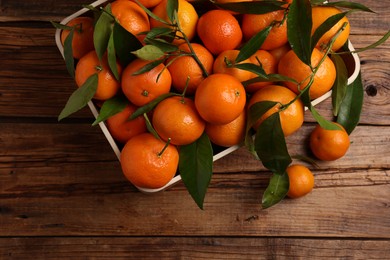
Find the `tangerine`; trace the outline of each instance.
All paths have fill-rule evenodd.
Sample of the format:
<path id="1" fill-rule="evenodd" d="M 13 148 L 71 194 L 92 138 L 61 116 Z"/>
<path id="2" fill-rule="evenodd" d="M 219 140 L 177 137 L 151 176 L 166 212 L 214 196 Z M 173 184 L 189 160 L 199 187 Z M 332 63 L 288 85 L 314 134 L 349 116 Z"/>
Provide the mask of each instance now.
<path id="1" fill-rule="evenodd" d="M 294 165 L 290 165 L 286 170 L 287 173 L 289 178 L 289 189 L 287 195 L 288 197 L 293 198 L 298 198 L 303 196 L 311 192 L 314 186 L 314 176 L 310 170 L 305 166 L 303 165 L 296 164 Z"/>
<path id="2" fill-rule="evenodd" d="M 141 188 L 156 189 L 165 186 L 175 175 L 178 167 L 179 155 L 177 149 L 174 145 L 165 143 L 164 141 L 158 139 L 150 133 L 143 133 L 133 137 L 126 143 L 121 152 L 120 157 L 120 163 L 124 176 L 134 185 Z"/>
<path id="3" fill-rule="evenodd" d="M 226 50 L 222 52 L 216 57 L 216 58 L 213 65 L 213 72 L 215 73 L 219 73 L 228 74 L 235 77 L 235 78 L 241 82 L 243 82 L 251 78 L 252 74 L 250 71 L 241 69 L 234 67 L 235 63 L 235 59 L 236 59 L 240 51 L 238 50 Z M 239 64 L 246 63 L 250 63 L 249 59 L 247 59 L 243 61 L 238 63 Z"/>
<path id="4" fill-rule="evenodd" d="M 237 118 L 242 112 L 246 103 L 246 94 L 243 85 L 233 76 L 226 74 L 212 74 L 204 80 L 199 85 L 195 94 L 195 106 L 202 118 L 206 121 L 213 124 L 226 124 Z"/>

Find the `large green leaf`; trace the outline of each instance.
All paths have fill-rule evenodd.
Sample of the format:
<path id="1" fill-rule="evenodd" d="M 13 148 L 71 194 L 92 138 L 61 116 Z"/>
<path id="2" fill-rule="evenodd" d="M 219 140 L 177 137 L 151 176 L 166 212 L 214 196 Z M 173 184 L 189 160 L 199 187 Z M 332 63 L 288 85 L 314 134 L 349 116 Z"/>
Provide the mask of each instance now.
<path id="1" fill-rule="evenodd" d="M 256 34 L 248 41 L 242 46 L 238 55 L 236 58 L 235 63 L 238 63 L 247 59 L 259 50 L 262 45 L 267 37 L 272 28 L 272 26 L 268 26 Z"/>
<path id="2" fill-rule="evenodd" d="M 288 175 L 285 171 L 283 174 L 276 174 L 274 173 L 271 178 L 268 186 L 263 195 L 262 200 L 262 206 L 264 209 L 272 206 L 276 204 L 282 200 L 286 195 L 289 189 L 289 180 Z"/>
<path id="3" fill-rule="evenodd" d="M 69 98 L 65 106 L 58 117 L 59 121 L 63 119 L 76 112 L 87 105 L 88 103 L 93 97 L 97 89 L 98 81 L 98 75 L 99 74 L 95 73 L 87 79 L 85 83 L 79 88 L 76 89 Z"/>
<path id="4" fill-rule="evenodd" d="M 102 106 L 99 112 L 99 114 L 95 121 L 94 121 L 92 125 L 96 125 L 104 121 L 108 118 L 122 111 L 126 106 L 129 102 L 123 95 L 117 95 L 112 98 L 105 101 Z"/>
<path id="5" fill-rule="evenodd" d="M 136 58 L 136 56 L 130 52 L 140 49 L 143 46 L 141 42 L 133 34 L 129 32 L 125 29 L 118 23 L 115 23 L 114 26 L 113 30 L 114 42 L 115 51 L 118 58 L 123 67 L 125 67 L 132 61 Z"/>
<path id="6" fill-rule="evenodd" d="M 292 49 L 301 61 L 310 66 L 311 66 L 311 40 L 312 20 L 312 16 L 310 0 L 294 0 L 290 7 L 287 19 L 287 32 L 288 40 Z"/>
<path id="7" fill-rule="evenodd" d="M 211 143 L 207 135 L 204 133 L 198 140 L 191 144 L 180 147 L 179 152 L 179 169 L 181 177 L 187 189 L 199 208 L 203 209 L 203 204 L 207 189 L 211 179 L 213 171 L 213 152 L 212 148 Z"/>
<path id="8" fill-rule="evenodd" d="M 72 29 L 69 33 L 64 42 L 64 59 L 66 64 L 66 68 L 73 79 L 75 76 L 75 65 L 74 61 L 72 44 L 74 33 L 74 29 Z"/>
<path id="9" fill-rule="evenodd" d="M 364 92 L 363 85 L 360 72 L 356 80 L 352 84 L 348 85 L 347 89 L 346 94 L 340 106 L 339 113 L 338 112 L 337 122 L 341 124 L 344 127 L 348 134 L 352 133 L 352 132 L 359 122 L 363 103 Z"/>
<path id="10" fill-rule="evenodd" d="M 96 23 L 95 26 L 93 38 L 94 38 L 94 44 L 96 52 L 100 60 L 101 60 L 103 56 L 107 49 L 108 43 L 111 35 L 114 22 L 114 18 L 108 13 L 111 13 L 111 7 L 109 3 L 102 12 L 102 13 Z"/>
<path id="11" fill-rule="evenodd" d="M 222 4 L 215 1 L 213 1 L 214 4 L 220 8 L 232 11 L 243 14 L 263 14 L 268 13 L 274 11 L 286 9 L 283 6 L 285 3 L 281 1 L 264 0 L 264 1 L 242 2 L 232 3 L 228 3 Z"/>
<path id="12" fill-rule="evenodd" d="M 334 84 L 332 88 L 332 99 L 333 115 L 336 116 L 338 115 L 340 106 L 345 96 L 347 87 L 348 75 L 348 71 L 343 59 L 338 55 L 336 54 L 332 54 L 331 57 L 332 60 L 335 65 L 336 69 L 336 79 Z"/>
<path id="13" fill-rule="evenodd" d="M 276 112 L 264 120 L 260 125 L 257 130 L 255 137 L 255 149 L 258 156 L 261 161 L 265 167 L 275 173 L 279 174 L 283 174 L 288 166 L 292 160 L 288 152 L 286 144 L 285 139 L 281 126 L 279 114 L 280 113 Z"/>

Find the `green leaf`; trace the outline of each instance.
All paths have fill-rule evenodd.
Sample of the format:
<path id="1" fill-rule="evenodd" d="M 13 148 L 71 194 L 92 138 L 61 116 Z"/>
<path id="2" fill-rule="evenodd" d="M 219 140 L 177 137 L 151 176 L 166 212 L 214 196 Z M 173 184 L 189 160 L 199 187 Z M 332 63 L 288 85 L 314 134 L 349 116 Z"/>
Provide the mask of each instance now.
<path id="1" fill-rule="evenodd" d="M 176 31 L 170 27 L 153 27 L 155 28 L 151 28 L 151 29 L 146 35 L 146 39 L 155 39 L 159 37 L 164 36 L 174 37 L 174 36 L 176 33 Z"/>
<path id="2" fill-rule="evenodd" d="M 338 55 L 336 54 L 332 54 L 331 57 L 332 60 L 335 65 L 336 69 L 336 79 L 334 84 L 332 88 L 332 99 L 333 115 L 336 116 L 338 115 L 340 106 L 342 101 L 344 98 L 346 93 L 348 77 L 348 71 L 343 59 Z"/>
<path id="3" fill-rule="evenodd" d="M 143 5 L 137 0 L 134 0 L 147 14 L 150 18 L 155 19 L 155 20 L 160 22 L 166 25 L 170 25 L 172 24 L 168 22 L 161 18 L 156 15 L 151 11 Z"/>
<path id="4" fill-rule="evenodd" d="M 110 4 L 108 4 L 100 16 L 95 25 L 94 33 L 93 37 L 94 39 L 94 44 L 96 52 L 99 58 L 100 61 L 106 51 L 111 34 L 114 21 L 114 18 L 108 13 L 111 13 L 111 8 Z"/>
<path id="5" fill-rule="evenodd" d="M 313 51 L 321 37 L 327 32 L 343 18 L 349 12 L 342 12 L 344 13 L 339 13 L 330 17 L 323 22 L 315 31 L 311 39 L 311 52 Z"/>
<path id="6" fill-rule="evenodd" d="M 356 2 L 340 1 L 337 2 L 329 2 L 321 4 L 321 5 L 328 6 L 332 6 L 346 8 L 360 10 L 362 11 L 376 13 L 364 5 Z"/>
<path id="7" fill-rule="evenodd" d="M 141 49 L 131 52 L 134 54 L 139 58 L 144 60 L 148 60 L 153 61 L 158 59 L 164 56 L 166 54 L 161 49 L 156 46 L 152 45 L 145 45 Z"/>
<path id="8" fill-rule="evenodd" d="M 284 135 L 281 126 L 279 114 L 278 111 L 265 119 L 260 125 L 257 130 L 255 138 L 255 149 L 258 156 L 265 167 L 275 173 L 280 174 L 284 172 L 288 166 L 292 161 L 287 149 Z"/>
<path id="9" fill-rule="evenodd" d="M 92 125 L 94 126 L 104 121 L 110 117 L 122 111 L 126 106 L 129 102 L 123 95 L 117 95 L 110 99 L 106 100 L 103 104 L 101 108 L 98 116 Z"/>
<path id="10" fill-rule="evenodd" d="M 298 82 L 296 80 L 286 76 L 278 74 L 269 74 L 264 77 L 265 76 L 260 76 L 258 73 L 258 77 L 253 78 L 249 80 L 248 80 L 241 83 L 245 86 L 247 86 L 254 83 L 261 82 L 270 82 L 287 81 L 292 82 L 296 84 L 298 84 Z"/>
<path id="11" fill-rule="evenodd" d="M 160 49 L 162 52 L 167 53 L 175 52 L 175 51 L 179 50 L 178 46 L 161 39 L 153 39 L 145 38 L 145 40 L 144 40 L 146 44 L 152 45 Z"/>
<path id="12" fill-rule="evenodd" d="M 152 123 L 151 123 L 149 118 L 147 114 L 145 113 L 144 112 L 143 117 L 144 117 L 147 129 L 154 137 L 160 140 L 162 139 L 160 137 L 154 128 L 153 127 Z"/>
<path id="13" fill-rule="evenodd" d="M 255 35 L 247 42 L 243 45 L 237 57 L 236 58 L 235 63 L 238 63 L 247 59 L 259 50 L 262 45 L 267 37 L 272 28 L 272 26 L 268 26 L 259 32 Z"/>
<path id="14" fill-rule="evenodd" d="M 49 22 L 53 25 L 51 26 L 56 27 L 54 28 L 62 30 L 66 30 L 70 31 L 74 29 L 74 27 L 65 25 L 63 24 L 52 21 Z"/>
<path id="15" fill-rule="evenodd" d="M 244 63 L 240 64 L 236 64 L 232 66 L 234 67 L 242 70 L 246 70 L 256 74 L 257 75 L 263 77 L 264 79 L 268 79 L 266 72 L 264 70 L 261 65 L 258 65 L 250 63 Z"/>
<path id="16" fill-rule="evenodd" d="M 259 120 L 262 116 L 265 113 L 270 109 L 277 104 L 277 102 L 271 101 L 263 101 L 255 103 L 249 108 L 249 110 L 246 126 L 245 143 L 245 145 L 249 151 L 257 157 L 257 154 L 255 153 L 255 149 L 253 140 L 251 132 L 251 129 L 257 120 Z"/>
<path id="17" fill-rule="evenodd" d="M 120 79 L 119 73 L 118 71 L 116 53 L 114 43 L 114 36 L 113 31 L 110 36 L 107 48 L 107 55 L 109 67 L 115 78 L 119 81 Z"/>
<path id="18" fill-rule="evenodd" d="M 140 107 L 131 115 L 129 119 L 131 120 L 143 114 L 148 113 L 153 110 L 156 105 L 163 100 L 169 97 L 174 96 L 179 96 L 179 94 L 174 93 L 170 92 L 170 93 L 163 94 L 154 99 L 145 105 L 141 107 Z"/>
<path id="19" fill-rule="evenodd" d="M 294 0 L 290 7 L 287 19 L 287 32 L 288 40 L 292 49 L 301 61 L 310 66 L 311 66 L 311 41 L 312 19 L 310 0 Z"/>
<path id="20" fill-rule="evenodd" d="M 276 204 L 282 200 L 286 195 L 289 189 L 289 178 L 287 173 L 283 172 L 282 174 L 276 174 L 274 173 L 271 178 L 268 186 L 263 195 L 262 200 L 262 207 L 263 209 L 268 208 Z"/>
<path id="21" fill-rule="evenodd" d="M 326 119 L 321 115 L 318 112 L 314 107 L 315 106 L 310 106 L 309 109 L 312 115 L 316 120 L 321 127 L 328 130 L 340 130 L 339 126 L 338 126 L 332 122 Z"/>
<path id="22" fill-rule="evenodd" d="M 179 3 L 178 5 L 178 0 L 167 0 L 167 4 L 166 9 L 167 15 L 172 24 L 176 22 L 175 19 L 176 16 L 175 13 L 178 13 Z"/>
<path id="23" fill-rule="evenodd" d="M 344 127 L 348 134 L 352 133 L 352 132 L 359 122 L 363 103 L 364 92 L 363 85 L 360 72 L 356 80 L 352 84 L 348 85 L 347 89 L 346 94 L 340 107 L 339 113 L 336 121 Z"/>
<path id="24" fill-rule="evenodd" d="M 123 67 L 126 67 L 129 63 L 135 59 L 136 59 L 136 56 L 130 52 L 140 49 L 143 46 L 136 36 L 129 32 L 125 29 L 118 23 L 115 23 L 114 26 L 113 30 L 114 38 L 114 45 L 117 56 L 121 63 Z"/>
<path id="25" fill-rule="evenodd" d="M 363 48 L 357 49 L 354 51 L 352 52 L 355 53 L 356 53 L 368 50 L 368 49 L 372 49 L 378 46 L 386 41 L 390 36 L 390 29 L 383 37 L 376 42 L 368 46 Z"/>
<path id="26" fill-rule="evenodd" d="M 74 34 L 74 30 L 72 29 L 69 34 L 66 38 L 64 42 L 64 58 L 68 72 L 71 76 L 73 79 L 75 76 L 75 66 L 73 54 L 72 43 Z"/>
<path id="27" fill-rule="evenodd" d="M 217 1 L 213 1 L 214 5 L 215 5 L 220 8 L 243 14 L 263 14 L 268 13 L 274 11 L 286 9 L 282 6 L 286 3 L 277 1 L 266 0 L 264 1 L 242 2 L 221 4 L 216 2 Z"/>
<path id="28" fill-rule="evenodd" d="M 203 209 L 203 204 L 207 189 L 211 179 L 213 171 L 213 152 L 211 143 L 206 133 L 204 133 L 198 140 L 191 144 L 180 147 L 179 152 L 179 171 L 182 179 L 187 189 L 199 208 Z"/>
<path id="29" fill-rule="evenodd" d="M 76 112 L 87 105 L 88 103 L 93 97 L 97 89 L 98 81 L 98 74 L 96 73 L 92 75 L 91 75 L 81 87 L 76 89 L 69 98 L 65 106 L 61 112 L 58 118 L 58 122 L 59 121 L 63 119 Z"/>
<path id="30" fill-rule="evenodd" d="M 156 60 L 149 63 L 144 66 L 139 70 L 133 73 L 132 75 L 139 75 L 149 71 L 156 67 L 164 62 L 164 59 L 158 59 L 160 60 Z"/>

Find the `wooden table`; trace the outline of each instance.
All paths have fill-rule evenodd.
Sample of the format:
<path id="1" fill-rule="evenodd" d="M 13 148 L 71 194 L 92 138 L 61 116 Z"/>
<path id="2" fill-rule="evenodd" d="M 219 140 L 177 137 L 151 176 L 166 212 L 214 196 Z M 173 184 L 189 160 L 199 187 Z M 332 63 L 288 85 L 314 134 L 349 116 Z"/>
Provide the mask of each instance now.
<path id="1" fill-rule="evenodd" d="M 92 113 L 86 108 L 58 124 L 57 117 L 75 86 L 54 43 L 54 30 L 48 21 L 58 21 L 78 10 L 85 1 L 77 0 L 47 0 L 37 1 L 1 0 L 0 5 L 0 259 L 94 258 L 107 259 L 114 257 L 130 259 L 232 259 L 319 258 L 390 259 L 390 66 L 390 42 L 360 54 L 365 92 L 361 122 L 351 136 L 352 144 L 346 156 L 339 160 L 327 163 L 318 162 L 320 169 L 313 168 L 316 182 L 314 191 L 309 195 L 297 200 L 286 199 L 276 206 L 265 210 L 261 209 L 260 200 L 271 175 L 242 148 L 215 163 L 213 177 L 206 198 L 203 212 L 196 206 L 181 183 L 164 192 L 152 195 L 141 194 L 123 178 L 117 158 L 98 126 L 92 127 Z M 359 0 L 378 13 L 354 13 L 350 18 L 352 29 L 351 40 L 356 48 L 367 46 L 380 38 L 390 27 L 390 6 L 388 1 Z M 291 154 L 308 154 L 307 137 L 314 124 L 312 118 L 308 115 L 300 133 L 286 139 Z M 330 118 L 330 99 L 318 106 L 321 113 Z"/>

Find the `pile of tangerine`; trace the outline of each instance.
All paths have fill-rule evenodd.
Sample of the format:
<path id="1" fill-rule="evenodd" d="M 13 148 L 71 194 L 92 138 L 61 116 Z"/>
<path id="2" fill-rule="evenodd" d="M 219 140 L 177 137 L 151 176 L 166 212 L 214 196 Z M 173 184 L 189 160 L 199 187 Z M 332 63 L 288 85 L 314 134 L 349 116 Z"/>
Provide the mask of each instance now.
<path id="1" fill-rule="evenodd" d="M 72 44 L 74 58 L 78 60 L 75 71 L 75 82 L 80 88 L 93 73 L 98 73 L 98 86 L 94 97 L 94 101 L 105 101 L 120 93 L 124 94 L 129 101 L 125 109 L 106 120 L 107 127 L 115 140 L 123 145 L 120 161 L 124 174 L 131 183 L 142 188 L 160 188 L 167 184 L 174 176 L 177 171 L 179 158 L 178 147 L 194 142 L 205 132 L 213 143 L 219 146 L 227 147 L 240 144 L 244 139 L 248 107 L 259 101 L 275 101 L 285 105 L 293 100 L 299 92 L 298 85 L 291 82 L 257 82 L 245 86 L 241 83 L 256 77 L 254 73 L 231 66 L 234 62 L 242 45 L 257 33 L 273 23 L 274 25 L 260 49 L 248 59 L 240 63 L 260 64 L 267 74 L 277 73 L 294 79 L 305 87 L 308 77 L 312 72 L 310 68 L 302 62 L 290 48 L 287 38 L 287 28 L 284 10 L 275 11 L 264 14 L 240 14 L 217 8 L 209 10 L 199 16 L 191 1 L 178 0 L 178 17 L 182 31 L 191 42 L 191 46 L 181 37 L 177 37 L 173 42 L 181 52 L 194 52 L 203 69 L 191 54 L 174 57 L 144 73 L 135 73 L 151 62 L 138 58 L 123 68 L 118 62 L 117 67 L 121 77 L 120 81 L 116 80 L 109 68 L 106 55 L 100 62 L 94 48 L 93 38 L 94 28 L 93 18 L 88 17 L 77 17 L 69 22 L 67 26 L 79 26 L 80 30 L 75 31 Z M 128 0 L 117 0 L 110 3 L 112 13 L 121 26 L 134 35 L 142 42 L 146 32 L 153 28 L 167 26 L 151 17 L 135 2 Z M 326 130 L 317 126 L 311 135 L 310 142 L 314 155 L 323 160 L 334 160 L 343 156 L 349 148 L 348 134 L 343 130 Z M 313 174 L 305 167 L 292 165 L 287 170 L 290 180 L 289 197 L 299 197 L 311 191 L 314 185 Z M 336 78 L 335 66 L 330 58 L 326 57 L 317 72 L 310 90 L 311 99 L 318 98 L 330 90 Z M 285 136 L 291 135 L 302 126 L 304 119 L 304 106 L 298 98 L 280 113 L 281 126 Z M 184 94 L 166 98 L 158 104 L 150 115 L 152 125 L 160 139 L 148 132 L 144 116 L 140 116 L 132 120 L 128 120 L 132 113 L 138 108 L 147 104 L 158 97 L 172 91 Z M 312 54 L 311 62 L 314 66 L 325 56 L 319 47 L 328 43 L 344 22 L 349 20 L 345 17 L 322 37 Z M 336 7 L 312 7 L 313 31 L 329 17 L 340 12 Z M 143 5 L 159 17 L 167 20 L 167 0 L 139 0 Z M 333 44 L 332 50 L 337 51 L 349 38 L 349 23 Z M 255 125 L 255 129 L 265 118 L 278 111 L 280 106 L 276 105 L 263 115 Z M 69 32 L 65 30 L 60 34 L 63 44 Z M 219 0 L 220 3 L 233 2 L 237 1 Z"/>

